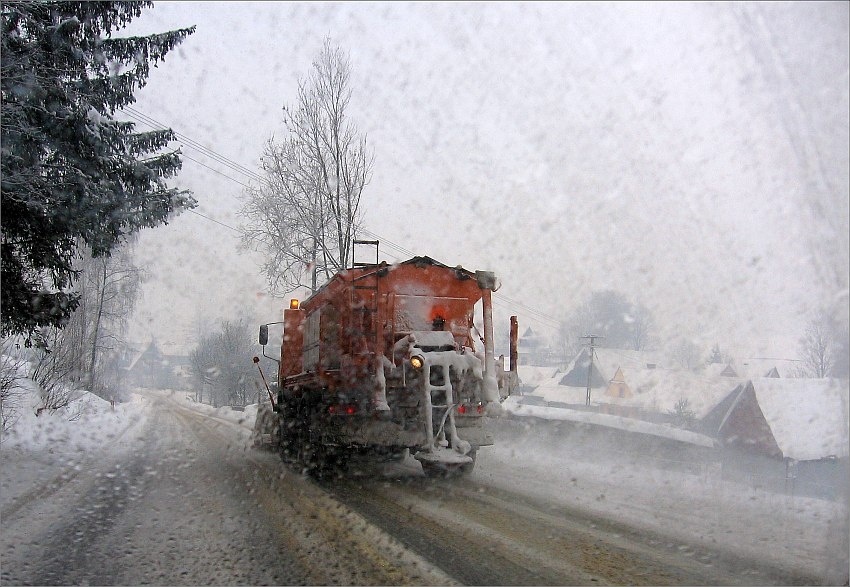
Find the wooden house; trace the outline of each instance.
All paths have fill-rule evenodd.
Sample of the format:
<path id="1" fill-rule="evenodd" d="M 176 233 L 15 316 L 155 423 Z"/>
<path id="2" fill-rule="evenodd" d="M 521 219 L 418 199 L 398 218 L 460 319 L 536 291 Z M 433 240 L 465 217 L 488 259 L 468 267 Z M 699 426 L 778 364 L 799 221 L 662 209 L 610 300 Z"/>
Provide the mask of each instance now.
<path id="1" fill-rule="evenodd" d="M 605 392 L 606 396 L 614 398 L 631 398 L 634 394 L 626 382 L 621 368 L 618 367 L 614 377 L 610 380 L 607 388 Z"/>
<path id="2" fill-rule="evenodd" d="M 835 379 L 800 379 L 758 378 L 742 382 L 703 418 L 703 431 L 721 441 L 724 446 L 773 458 L 801 461 L 848 457 L 848 384 Z"/>

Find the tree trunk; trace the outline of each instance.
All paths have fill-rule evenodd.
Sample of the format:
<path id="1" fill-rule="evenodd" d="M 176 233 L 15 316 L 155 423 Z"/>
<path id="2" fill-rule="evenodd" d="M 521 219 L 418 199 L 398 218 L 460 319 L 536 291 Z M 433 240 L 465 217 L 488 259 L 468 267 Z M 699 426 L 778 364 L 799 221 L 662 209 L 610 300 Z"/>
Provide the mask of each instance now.
<path id="1" fill-rule="evenodd" d="M 103 270 L 101 275 L 102 279 L 99 284 L 95 321 L 93 329 L 92 338 L 91 358 L 90 360 L 88 377 L 89 381 L 90 391 L 94 393 L 95 391 L 96 375 L 95 371 L 98 352 L 98 342 L 100 326 L 102 317 L 105 294 L 107 274 L 107 264 L 105 260 L 101 260 L 100 262 Z"/>

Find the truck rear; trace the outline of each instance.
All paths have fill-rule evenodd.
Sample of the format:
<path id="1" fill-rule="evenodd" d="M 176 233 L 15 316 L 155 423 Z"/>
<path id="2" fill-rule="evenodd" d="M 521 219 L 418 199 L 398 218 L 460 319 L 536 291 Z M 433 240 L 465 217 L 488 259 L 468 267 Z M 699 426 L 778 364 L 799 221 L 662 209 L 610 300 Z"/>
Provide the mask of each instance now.
<path id="1" fill-rule="evenodd" d="M 516 323 L 512 318 L 511 369 L 507 371 L 494 360 L 491 293 L 495 287 L 495 276 L 489 272 L 472 272 L 460 267 L 448 267 L 428 257 L 416 257 L 395 265 L 380 264 L 356 267 L 339 273 L 310 298 L 285 310 L 278 380 L 272 391 L 275 429 L 272 435 L 284 460 L 301 464 L 308 472 L 323 474 L 333 469 L 343 469 L 354 457 L 401 458 L 408 450 L 430 476 L 471 472 L 478 449 L 494 442 L 484 426 L 485 417 L 501 414 L 500 401 L 516 387 Z M 483 312 L 483 334 L 475 327 L 473 312 L 480 301 Z M 267 336 L 261 326 L 261 344 Z"/>

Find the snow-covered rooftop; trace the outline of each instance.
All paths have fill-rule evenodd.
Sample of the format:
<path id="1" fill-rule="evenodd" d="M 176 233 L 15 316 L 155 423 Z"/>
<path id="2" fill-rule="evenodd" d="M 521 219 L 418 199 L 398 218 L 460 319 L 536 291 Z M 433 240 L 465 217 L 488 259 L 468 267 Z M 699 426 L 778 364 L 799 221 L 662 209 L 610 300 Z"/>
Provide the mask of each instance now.
<path id="1" fill-rule="evenodd" d="M 767 358 L 744 358 L 736 360 L 733 366 L 738 376 L 749 379 L 768 377 L 768 373 L 775 368 L 780 378 L 791 377 L 799 364 L 799 361 L 789 359 Z"/>
<path id="2" fill-rule="evenodd" d="M 650 365 L 655 365 L 649 368 L 672 368 L 676 366 L 663 353 L 651 351 L 638 351 L 622 349 L 594 348 L 595 356 L 594 360 L 602 374 L 609 380 L 613 377 L 618 368 L 622 368 L 624 372 L 645 369 Z"/>
<path id="3" fill-rule="evenodd" d="M 544 367 L 540 366 L 518 365 L 517 368 L 518 377 L 523 385 L 535 387 L 555 377 L 560 371 L 558 367 L 552 366 Z"/>
<path id="4" fill-rule="evenodd" d="M 759 405 L 779 447 L 785 456 L 798 460 L 812 460 L 831 456 L 848 457 L 848 422 L 850 418 L 848 411 L 848 382 L 835 379 L 793 379 L 760 378 L 751 380 Z"/>
<path id="5" fill-rule="evenodd" d="M 688 400 L 688 408 L 700 419 L 741 383 L 742 379 L 723 377 L 711 377 L 680 370 L 633 368 L 623 367 L 621 371 L 625 382 L 633 392 L 632 396 L 623 398 L 606 395 L 606 388 L 592 388 L 591 393 L 591 404 L 604 403 L 638 408 L 644 410 L 663 413 L 673 410 L 679 400 Z M 586 387 L 575 387 L 559 385 L 557 375 L 539 381 L 532 394 L 545 398 L 548 402 L 561 402 L 569 404 L 584 403 L 586 398 Z"/>

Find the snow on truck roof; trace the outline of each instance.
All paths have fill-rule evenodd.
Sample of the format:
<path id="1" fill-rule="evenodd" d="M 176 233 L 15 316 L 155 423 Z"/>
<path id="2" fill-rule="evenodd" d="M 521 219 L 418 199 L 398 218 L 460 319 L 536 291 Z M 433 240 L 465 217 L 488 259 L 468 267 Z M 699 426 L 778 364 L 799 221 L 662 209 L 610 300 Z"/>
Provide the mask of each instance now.
<path id="1" fill-rule="evenodd" d="M 450 347 L 454 347 L 455 341 L 451 332 L 443 331 L 415 331 L 410 335 L 413 337 L 415 346 L 422 348 Z"/>
<path id="2" fill-rule="evenodd" d="M 466 279 L 476 279 L 476 272 L 467 269 L 459 265 L 453 267 L 442 263 L 428 256 L 415 256 L 407 260 L 391 264 L 384 261 L 378 264 L 359 265 L 342 270 L 338 272 L 333 276 L 315 292 L 301 303 L 305 303 L 321 294 L 325 290 L 338 280 L 352 281 L 360 279 L 381 270 L 392 271 L 398 267 L 410 265 L 421 266 L 432 266 L 441 268 L 455 272 L 457 276 Z"/>

